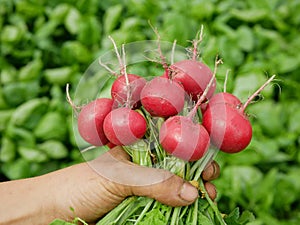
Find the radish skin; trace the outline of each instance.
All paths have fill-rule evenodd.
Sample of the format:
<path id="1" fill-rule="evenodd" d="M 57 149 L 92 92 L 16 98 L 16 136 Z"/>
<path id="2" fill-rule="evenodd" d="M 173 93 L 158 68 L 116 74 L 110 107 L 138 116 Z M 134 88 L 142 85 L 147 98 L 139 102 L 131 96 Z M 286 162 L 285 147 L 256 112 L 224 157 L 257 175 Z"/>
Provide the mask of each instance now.
<path id="1" fill-rule="evenodd" d="M 118 77 L 113 83 L 111 89 L 111 95 L 113 99 L 117 102 L 119 106 L 125 106 L 127 103 L 130 108 L 135 109 L 139 107 L 140 107 L 140 96 L 141 90 L 142 90 L 146 83 L 146 79 L 134 74 L 126 74 Z M 127 81 L 126 79 L 126 75 L 128 79 Z M 128 84 L 127 86 L 127 82 L 128 80 Z"/>
<path id="2" fill-rule="evenodd" d="M 174 116 L 169 118 L 162 124 L 159 135 L 159 139 L 162 146 L 168 153 L 173 155 L 181 159 L 188 161 L 195 161 L 200 159 L 207 151 L 210 143 L 210 139 L 208 133 L 202 125 L 194 123 L 191 118 L 183 116 Z"/>
<path id="3" fill-rule="evenodd" d="M 155 77 L 147 83 L 144 87 L 141 92 L 141 102 L 143 106 L 152 116 L 163 117 L 169 117 L 177 114 L 183 110 L 184 104 L 185 92 L 183 88 L 176 82 L 164 77 Z"/>
<path id="4" fill-rule="evenodd" d="M 182 60 L 171 65 L 169 71 L 170 69 L 172 79 L 182 85 L 187 93 L 191 96 L 194 101 L 197 101 L 204 91 L 213 75 L 213 73 L 208 66 L 201 62 L 193 60 Z M 207 100 L 212 96 L 215 91 L 216 87 L 216 81 L 215 78 L 206 95 Z"/>
<path id="5" fill-rule="evenodd" d="M 89 143 L 95 146 L 102 146 L 107 144 L 108 140 L 105 135 L 103 129 L 103 122 L 106 116 L 113 108 L 113 100 L 108 98 L 100 98 L 93 101 L 82 107 L 79 113 L 78 118 L 78 130 L 82 138 Z"/>
<path id="6" fill-rule="evenodd" d="M 145 118 L 139 113 L 133 110 L 126 107 L 121 107 L 123 108 L 118 108 L 113 110 L 105 117 L 103 125 L 104 132 L 106 136 L 111 143 L 115 145 L 129 145 L 134 143 L 144 136 L 146 132 L 147 128 L 147 124 Z"/>

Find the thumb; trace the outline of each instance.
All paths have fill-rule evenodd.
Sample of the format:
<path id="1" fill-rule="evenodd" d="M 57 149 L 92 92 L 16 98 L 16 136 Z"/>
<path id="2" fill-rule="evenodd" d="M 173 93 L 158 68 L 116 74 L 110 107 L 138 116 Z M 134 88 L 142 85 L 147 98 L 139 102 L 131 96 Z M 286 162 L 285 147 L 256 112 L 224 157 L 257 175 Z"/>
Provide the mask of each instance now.
<path id="1" fill-rule="evenodd" d="M 124 197 L 133 195 L 149 197 L 155 199 L 164 204 L 172 206 L 183 206 L 188 205 L 194 202 L 198 196 L 198 190 L 188 182 L 181 178 L 166 170 L 146 167 L 135 164 L 129 161 L 125 154 L 123 149 L 116 147 L 92 162 L 89 162 L 90 166 L 100 175 L 115 185 L 118 195 L 123 195 Z"/>
<path id="2" fill-rule="evenodd" d="M 164 204 L 175 207 L 178 206 L 185 206 L 191 204 L 195 201 L 198 196 L 198 190 L 188 182 L 177 176 L 167 171 L 163 171 L 158 169 L 149 168 L 149 171 L 144 170 L 145 174 L 140 173 L 139 175 L 149 176 L 149 174 L 157 180 L 169 173 L 167 176 L 169 178 L 160 182 L 144 186 L 128 186 L 129 195 L 133 195 L 144 196 L 152 198 Z"/>

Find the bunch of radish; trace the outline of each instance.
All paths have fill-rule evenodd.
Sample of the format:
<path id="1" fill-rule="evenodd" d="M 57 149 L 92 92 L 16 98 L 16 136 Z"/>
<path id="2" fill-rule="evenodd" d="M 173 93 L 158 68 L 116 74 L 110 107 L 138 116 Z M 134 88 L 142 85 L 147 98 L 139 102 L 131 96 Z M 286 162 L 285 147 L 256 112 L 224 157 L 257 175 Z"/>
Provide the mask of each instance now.
<path id="1" fill-rule="evenodd" d="M 119 145 L 126 146 L 131 145 L 145 137 L 149 123 L 142 111 L 154 118 L 159 117 L 165 119 L 159 131 L 159 143 L 166 152 L 186 161 L 195 161 L 200 159 L 212 145 L 222 151 L 229 153 L 239 152 L 246 148 L 251 141 L 252 133 L 252 128 L 245 110 L 252 99 L 275 77 L 273 76 L 243 104 L 234 94 L 223 92 L 216 93 L 216 75 L 217 67 L 221 60 L 216 59 L 214 72 L 205 64 L 193 58 L 176 62 L 167 67 L 165 73 L 161 76 L 157 76 L 148 81 L 144 78 L 135 74 L 127 74 L 125 61 L 121 57 L 113 41 L 120 66 L 120 74 L 113 73 L 116 77 L 111 87 L 111 98 L 99 98 L 82 107 L 78 117 L 78 129 L 82 138 L 92 145 L 97 146 L 107 145 L 112 146 Z M 188 113 L 183 113 L 188 101 L 193 106 Z M 202 116 L 198 117 L 200 112 Z"/>
<path id="2" fill-rule="evenodd" d="M 160 51 L 161 63 L 165 71 L 162 75 L 155 76 L 149 80 L 135 74 L 127 73 L 124 45 L 122 45 L 122 56 L 119 52 L 115 42 L 111 38 L 120 67 L 120 72 L 116 73 L 100 61 L 100 65 L 116 77 L 111 87 L 111 98 L 99 98 L 81 107 L 78 117 L 78 132 L 85 141 L 94 146 L 106 146 L 110 147 L 120 145 L 133 157 L 131 146 L 139 142 L 147 143 L 147 146 L 157 146 L 154 151 L 149 147 L 145 151 L 149 153 L 150 163 L 146 166 L 154 166 L 158 159 L 163 162 L 169 156 L 189 164 L 191 168 L 195 167 L 195 174 L 183 177 L 199 181 L 200 175 L 206 164 L 218 150 L 228 153 L 236 153 L 245 149 L 250 143 L 252 136 L 252 127 L 245 111 L 247 107 L 253 100 L 274 78 L 274 75 L 264 84 L 244 103 L 235 95 L 225 92 L 217 92 L 216 79 L 217 67 L 222 61 L 216 58 L 213 70 L 208 67 L 205 63 L 198 61 L 197 45 L 203 36 L 193 42 L 192 57 L 168 65 Z M 202 159 L 211 154 L 207 160 Z M 201 162 L 200 170 L 197 162 Z M 133 159 L 134 163 L 140 160 Z M 160 123 L 153 122 L 160 121 Z"/>

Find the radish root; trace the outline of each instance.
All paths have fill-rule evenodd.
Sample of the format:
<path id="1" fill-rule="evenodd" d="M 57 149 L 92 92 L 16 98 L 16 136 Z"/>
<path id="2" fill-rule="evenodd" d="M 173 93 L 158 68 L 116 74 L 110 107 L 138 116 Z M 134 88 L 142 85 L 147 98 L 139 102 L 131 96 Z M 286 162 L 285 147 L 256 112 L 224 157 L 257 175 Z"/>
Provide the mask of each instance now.
<path id="1" fill-rule="evenodd" d="M 195 61 L 199 58 L 200 54 L 198 50 L 199 43 L 200 44 L 203 40 L 203 33 L 204 27 L 205 26 L 201 25 L 200 29 L 197 33 L 196 37 L 192 42 L 191 40 L 192 44 L 192 49 L 188 49 L 188 51 L 191 55 L 192 53 L 192 60 L 196 60 Z"/>
<path id="2" fill-rule="evenodd" d="M 82 107 L 83 106 L 77 106 L 73 101 L 70 96 L 69 91 L 69 83 L 67 83 L 66 86 L 66 94 L 67 102 L 71 105 L 72 109 L 76 112 L 76 116 L 77 115 Z"/>

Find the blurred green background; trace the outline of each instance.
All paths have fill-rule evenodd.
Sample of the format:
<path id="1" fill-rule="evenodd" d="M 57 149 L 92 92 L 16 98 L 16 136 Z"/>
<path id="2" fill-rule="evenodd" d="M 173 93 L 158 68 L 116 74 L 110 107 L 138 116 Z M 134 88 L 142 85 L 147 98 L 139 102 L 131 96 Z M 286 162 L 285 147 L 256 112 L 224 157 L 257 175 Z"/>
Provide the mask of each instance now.
<path id="1" fill-rule="evenodd" d="M 204 39 L 200 46 L 202 60 L 212 67 L 217 53 L 225 63 L 219 68 L 218 77 L 219 84 L 223 84 L 226 71 L 230 69 L 226 91 L 235 93 L 243 101 L 273 74 L 277 75 L 276 85 L 269 86 L 260 98 L 248 108 L 254 131 L 252 142 L 245 151 L 235 155 L 217 154 L 217 160 L 221 166 L 221 177 L 215 181 L 219 194 L 217 200 L 221 211 L 228 213 L 238 206 L 241 212 L 249 209 L 257 218 L 251 225 L 300 224 L 300 155 L 299 151 L 300 117 L 299 101 L 300 97 L 300 2 L 296 0 L 190 0 L 167 1 L 139 0 L 102 1 L 96 0 L 0 0 L 0 166 L 0 181 L 35 176 L 83 161 L 75 141 L 72 125 L 72 111 L 66 100 L 65 88 L 67 82 L 74 88 L 87 68 L 98 56 L 111 49 L 110 35 L 120 44 L 143 40 L 155 40 L 156 36 L 149 25 L 149 21 L 157 28 L 163 41 L 172 41 L 176 39 L 179 45 L 188 46 L 202 25 L 204 25 Z"/>

